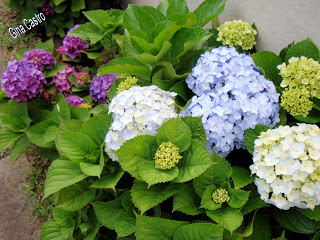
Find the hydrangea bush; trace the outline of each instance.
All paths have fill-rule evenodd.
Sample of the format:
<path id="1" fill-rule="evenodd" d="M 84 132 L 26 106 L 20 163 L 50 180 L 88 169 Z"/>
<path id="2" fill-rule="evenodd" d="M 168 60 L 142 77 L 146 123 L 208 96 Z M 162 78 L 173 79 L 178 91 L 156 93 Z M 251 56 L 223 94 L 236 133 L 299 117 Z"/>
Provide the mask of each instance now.
<path id="1" fill-rule="evenodd" d="M 55 49 L 52 40 L 38 43 L 36 49 L 17 52 L 17 60 L 10 62 L 1 79 L 1 86 L 8 96 L 0 104 L 0 151 L 11 146 L 10 157 L 14 161 L 34 144 L 40 156 L 53 160 L 47 174 L 43 199 L 54 198 L 52 217 L 42 227 L 40 239 L 155 239 L 213 239 L 220 240 L 243 239 L 317 239 L 320 227 L 319 186 L 320 105 L 318 97 L 319 50 L 310 39 L 288 45 L 278 55 L 268 51 L 255 52 L 256 27 L 240 21 L 226 23 L 217 28 L 209 30 L 202 28 L 224 11 L 225 0 L 205 0 L 194 12 L 190 12 L 184 0 L 165 0 L 157 8 L 129 5 L 127 10 L 96 10 L 83 12 L 88 21 L 78 26 L 72 25 L 62 47 Z M 46 11 L 51 12 L 47 4 Z"/>

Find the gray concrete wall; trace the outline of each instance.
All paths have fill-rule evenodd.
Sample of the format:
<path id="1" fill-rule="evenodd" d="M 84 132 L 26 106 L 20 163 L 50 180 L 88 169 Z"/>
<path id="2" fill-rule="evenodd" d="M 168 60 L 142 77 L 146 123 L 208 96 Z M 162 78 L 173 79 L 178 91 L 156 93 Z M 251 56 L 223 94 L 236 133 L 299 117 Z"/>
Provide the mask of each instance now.
<path id="1" fill-rule="evenodd" d="M 320 16 L 319 12 L 320 8 L 320 0 L 227 0 L 227 1 L 224 13 L 219 18 L 219 23 L 224 23 L 225 21 L 238 20 L 242 20 L 250 23 L 256 23 L 259 32 L 257 40 L 257 50 L 268 50 L 277 53 L 294 40 L 295 42 L 303 40 L 309 37 L 320 49 Z M 124 6 L 127 6 L 128 3 L 140 5 L 148 5 L 156 7 L 162 0 L 124 0 Z M 186 0 L 191 11 L 195 10 L 202 0 Z"/>

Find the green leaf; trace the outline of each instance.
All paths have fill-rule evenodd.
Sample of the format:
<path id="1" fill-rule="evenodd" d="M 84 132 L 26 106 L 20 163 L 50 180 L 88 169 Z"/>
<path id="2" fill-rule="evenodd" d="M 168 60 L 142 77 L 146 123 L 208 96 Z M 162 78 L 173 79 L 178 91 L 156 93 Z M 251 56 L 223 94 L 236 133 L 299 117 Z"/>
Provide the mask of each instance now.
<path id="1" fill-rule="evenodd" d="M 56 75 L 57 75 L 57 73 L 64 70 L 66 66 L 67 65 L 61 62 L 58 62 L 54 65 L 53 65 L 52 69 L 46 69 L 44 72 L 45 77 L 47 78 L 52 77 Z"/>
<path id="2" fill-rule="evenodd" d="M 320 221 L 320 207 L 319 205 L 317 206 L 312 210 L 310 209 L 304 209 L 298 208 L 298 209 L 301 213 L 307 217 L 315 220 Z"/>
<path id="3" fill-rule="evenodd" d="M 90 45 L 93 45 L 100 41 L 103 37 L 103 32 L 99 27 L 94 24 L 90 22 L 88 22 L 81 25 L 81 26 L 75 29 L 70 33 L 69 32 L 68 36 L 73 36 L 81 38 L 84 41 L 90 43 Z"/>
<path id="4" fill-rule="evenodd" d="M 122 237 L 127 236 L 135 232 L 136 227 L 135 224 L 135 217 L 131 214 L 129 215 L 127 211 L 125 211 L 121 205 L 121 199 L 117 199 L 112 201 L 106 202 L 95 202 L 92 204 L 94 208 L 94 210 L 98 218 L 102 224 L 108 228 L 116 231 L 119 237 Z"/>
<path id="5" fill-rule="evenodd" d="M 59 127 L 58 131 L 59 133 L 68 132 L 80 132 L 82 126 L 84 122 L 79 120 L 67 120 L 69 121 L 64 121 Z"/>
<path id="6" fill-rule="evenodd" d="M 193 187 L 192 183 L 189 183 L 185 185 L 183 190 L 179 192 L 174 196 L 173 205 L 173 211 L 179 211 L 189 215 L 197 215 L 203 213 L 203 210 L 199 208 L 200 206 L 200 199 L 196 194 Z"/>
<path id="7" fill-rule="evenodd" d="M 54 141 L 56 137 L 58 127 L 57 129 L 57 126 L 53 125 L 51 125 L 51 126 L 47 128 L 44 134 L 43 139 L 44 143 L 48 143 Z"/>
<path id="8" fill-rule="evenodd" d="M 158 145 L 161 145 L 161 143 L 170 141 L 172 143 L 178 147 L 179 147 L 179 152 L 183 152 L 184 151 L 190 146 L 191 142 L 191 132 L 189 128 L 182 120 L 178 119 L 170 119 L 163 124 L 158 131 L 157 134 L 156 138 Z"/>
<path id="9" fill-rule="evenodd" d="M 226 229 L 231 232 L 231 233 L 241 225 L 243 220 L 242 214 L 240 213 L 240 209 L 235 209 L 228 207 L 222 207 L 224 208 L 220 208 L 213 211 L 207 210 L 207 215 L 214 221 L 221 225 Z"/>
<path id="10" fill-rule="evenodd" d="M 89 163 L 84 162 L 80 162 L 80 167 L 83 173 L 84 173 L 89 176 L 95 176 L 100 177 L 101 172 L 102 170 L 100 166 L 100 165 Z"/>
<path id="11" fill-rule="evenodd" d="M 40 41 L 39 41 L 35 47 L 37 49 L 42 49 L 46 51 L 48 51 L 52 54 L 54 54 L 54 45 L 53 38 L 50 38 L 50 39 L 44 42 Z"/>
<path id="12" fill-rule="evenodd" d="M 53 0 L 53 3 L 57 6 L 66 1 L 67 0 Z"/>
<path id="13" fill-rule="evenodd" d="M 136 223 L 136 231 L 135 235 L 137 239 L 138 240 L 142 240 L 146 239 L 151 240 L 172 240 L 173 238 L 174 232 L 180 227 L 189 223 L 185 222 L 164 219 L 158 218 L 149 217 L 136 215 L 137 220 Z"/>
<path id="14" fill-rule="evenodd" d="M 203 194 L 203 196 L 201 200 L 201 206 L 199 207 L 209 210 L 215 210 L 221 207 L 221 204 L 220 204 L 213 202 L 212 195 L 217 189 L 218 188 L 214 185 L 211 185 L 207 187 Z"/>
<path id="15" fill-rule="evenodd" d="M 250 176 L 251 174 L 251 172 L 247 169 L 241 167 L 235 166 L 232 169 L 232 173 L 231 177 L 233 180 L 234 185 L 236 189 L 242 188 L 243 187 L 253 182 L 254 182 L 255 178 L 254 176 Z"/>
<path id="16" fill-rule="evenodd" d="M 47 159 L 54 160 L 59 158 L 59 154 L 57 150 L 58 149 L 53 148 L 53 149 L 38 147 L 37 145 L 36 149 L 37 153 L 43 158 Z"/>
<path id="17" fill-rule="evenodd" d="M 85 134 L 91 138 L 96 145 L 100 145 L 104 143 L 105 136 L 106 136 L 109 130 L 112 120 L 112 114 L 110 114 L 106 116 L 96 116 L 91 118 L 83 124 L 81 128 L 81 132 Z"/>
<path id="18" fill-rule="evenodd" d="M 58 125 L 65 120 L 70 120 L 71 116 L 69 103 L 68 105 L 63 97 L 56 105 L 53 110 L 52 113 L 52 119 L 51 117 L 52 122 Z"/>
<path id="19" fill-rule="evenodd" d="M 285 61 L 286 55 L 289 49 L 293 46 L 294 46 L 294 40 L 293 42 L 288 45 L 288 46 L 284 48 L 280 51 L 279 56 L 282 60 L 284 63 Z"/>
<path id="20" fill-rule="evenodd" d="M 229 188 L 228 193 L 229 191 L 229 194 L 230 200 L 227 202 L 230 207 L 235 208 L 239 208 L 241 207 L 247 202 L 250 192 L 247 192 L 239 189 L 235 189 Z"/>
<path id="21" fill-rule="evenodd" d="M 185 81 L 186 80 L 183 80 L 177 83 L 171 88 L 170 89 L 171 92 L 175 92 L 176 93 L 186 101 L 187 101 L 191 98 L 193 94 L 191 90 L 188 87 Z"/>
<path id="22" fill-rule="evenodd" d="M 198 22 L 198 25 L 202 27 L 222 13 L 224 10 L 226 0 L 207 0 L 200 4 L 200 6 L 195 10 L 195 14 L 197 15 Z"/>
<path id="23" fill-rule="evenodd" d="M 172 181 L 176 182 L 184 182 L 189 181 L 199 176 L 207 170 L 214 163 L 211 159 L 210 155 L 206 147 L 199 143 L 194 141 L 192 141 L 190 147 L 184 152 L 183 157 L 179 162 L 178 165 L 179 170 L 179 174 L 177 178 Z"/>
<path id="24" fill-rule="evenodd" d="M 174 233 L 174 235 L 173 240 L 192 240 L 196 239 L 207 240 L 222 240 L 223 238 L 223 228 L 224 227 L 213 224 L 207 223 L 195 223 L 193 224 L 185 225 L 177 229 Z"/>
<path id="25" fill-rule="evenodd" d="M 299 42 L 292 46 L 288 51 L 286 55 L 286 61 L 288 64 L 288 60 L 292 57 L 299 57 L 304 56 L 308 58 L 312 58 L 316 61 L 319 61 L 320 57 L 318 48 L 317 47 L 310 39 L 311 38 L 306 38 L 308 39 Z"/>
<path id="26" fill-rule="evenodd" d="M 150 78 L 151 72 L 151 70 L 144 64 L 134 59 L 126 57 L 122 58 L 120 58 L 112 60 L 107 64 L 100 67 L 98 71 L 98 76 L 101 76 L 107 74 L 118 74 L 135 75 L 139 77 L 141 77 Z"/>
<path id="27" fill-rule="evenodd" d="M 319 240 L 320 238 L 320 231 L 318 231 L 314 236 L 312 240 Z"/>
<path id="28" fill-rule="evenodd" d="M 280 123 L 279 121 L 276 125 L 276 127 L 277 127 L 286 125 L 287 121 L 286 110 L 282 107 L 280 107 L 279 112 Z"/>
<path id="29" fill-rule="evenodd" d="M 247 214 L 252 211 L 256 209 L 265 207 L 269 207 L 271 205 L 266 204 L 263 200 L 262 201 L 260 195 L 257 190 L 255 185 L 253 183 L 252 185 L 248 185 L 252 187 L 250 189 L 249 187 L 250 192 L 248 200 L 242 208 L 241 211 L 243 215 Z"/>
<path id="30" fill-rule="evenodd" d="M 266 216 L 262 211 L 257 211 L 259 212 L 256 212 L 253 223 L 253 230 L 250 236 L 244 239 L 249 240 L 257 240 L 255 239 L 264 240 L 270 240 L 271 238 L 271 232 L 270 225 L 268 220 L 269 220 Z"/>
<path id="31" fill-rule="evenodd" d="M 206 135 L 202 122 L 202 117 L 182 117 L 181 120 L 185 122 L 187 124 L 191 131 L 192 135 L 192 140 L 201 142 L 205 143 L 206 141 Z"/>
<path id="32" fill-rule="evenodd" d="M 181 15 L 190 13 L 189 12 L 189 10 L 187 4 L 185 0 L 164 0 L 163 2 L 159 4 L 158 9 L 158 10 L 164 14 L 167 18 L 174 14 L 181 14 Z"/>
<path id="33" fill-rule="evenodd" d="M 77 12 L 83 9 L 85 9 L 85 0 L 72 0 L 71 7 L 71 11 L 73 12 Z"/>
<path id="34" fill-rule="evenodd" d="M 10 153 L 10 160 L 13 162 L 20 156 L 25 153 L 29 150 L 32 144 L 29 140 L 26 134 L 23 134 L 13 145 L 11 148 Z"/>
<path id="35" fill-rule="evenodd" d="M 45 185 L 45 193 L 43 198 L 47 198 L 50 195 L 62 189 L 78 182 L 82 180 L 88 176 L 82 172 L 81 169 L 70 161 L 66 160 L 55 160 L 49 168 Z"/>
<path id="36" fill-rule="evenodd" d="M 138 136 L 125 142 L 116 153 L 118 157 L 120 165 L 121 165 L 122 169 L 129 173 L 138 180 L 142 180 L 142 179 L 139 173 L 139 170 L 142 165 L 148 161 L 152 161 L 154 157 L 156 150 L 158 147 L 156 140 L 156 137 L 148 135 L 141 135 L 143 136 Z"/>
<path id="37" fill-rule="evenodd" d="M 5 116 L 1 116 L 0 118 L 1 124 L 3 128 L 7 128 L 12 131 L 15 132 L 24 132 L 29 126 L 32 121 L 28 116 L 26 116 L 16 117 L 7 115 Z"/>
<path id="38" fill-rule="evenodd" d="M 120 169 L 117 172 L 108 174 L 101 177 L 101 179 L 99 179 L 92 183 L 93 184 L 89 187 L 96 188 L 109 188 L 115 190 L 115 188 L 117 184 L 125 172 Z"/>
<path id="39" fill-rule="evenodd" d="M 90 113 L 88 109 L 84 108 L 71 108 L 71 119 L 86 121 L 87 120 L 90 118 Z"/>
<path id="40" fill-rule="evenodd" d="M 279 73 L 280 73 L 280 71 L 277 67 L 277 66 L 282 64 L 282 62 L 281 58 L 274 53 L 269 51 L 261 51 L 250 55 L 256 65 L 264 70 L 264 76 L 268 79 L 272 81 L 275 85 L 279 87 L 281 82 L 282 82 L 282 78 Z"/>
<path id="41" fill-rule="evenodd" d="M 307 117 L 304 117 L 300 115 L 301 116 L 292 116 L 296 119 L 302 122 L 311 123 L 315 123 L 320 121 L 320 111 L 316 110 L 311 110 L 308 115 Z"/>
<path id="42" fill-rule="evenodd" d="M 151 186 L 149 189 L 146 183 L 135 180 L 134 184 L 131 190 L 131 192 L 132 200 L 135 205 L 141 212 L 142 215 L 143 213 L 164 201 L 178 192 L 183 188 L 183 185 L 175 183 L 163 183 Z"/>
<path id="43" fill-rule="evenodd" d="M 247 149 L 252 155 L 254 151 L 254 141 L 258 138 L 261 133 L 262 132 L 266 132 L 266 131 L 271 128 L 265 125 L 257 124 L 255 128 L 253 129 L 247 129 L 245 132 L 244 141 Z"/>
<path id="44" fill-rule="evenodd" d="M 59 192 L 59 198 L 56 204 L 58 208 L 59 207 L 65 210 L 70 211 L 76 211 L 81 209 L 91 202 L 92 201 L 96 199 L 96 189 L 93 189 L 89 188 L 89 183 L 85 181 L 80 182 L 72 185 L 63 189 Z"/>
<path id="45" fill-rule="evenodd" d="M 99 9 L 95 10 L 87 11 L 84 12 L 84 14 L 88 19 L 91 22 L 98 27 L 104 32 L 109 30 L 110 26 L 109 28 L 110 23 L 112 23 L 112 20 L 110 16 L 107 11 Z"/>
<path id="46" fill-rule="evenodd" d="M 0 129 L 0 151 L 5 149 L 12 145 L 13 143 L 23 135 L 23 133 L 17 133 L 13 132 L 8 129 Z"/>
<path id="47" fill-rule="evenodd" d="M 62 226 L 69 227 L 73 227 L 73 229 L 75 224 L 72 218 L 74 214 L 73 213 L 57 207 L 53 209 L 52 213 L 55 221 Z"/>
<path id="48" fill-rule="evenodd" d="M 89 155 L 95 150 L 97 150 L 97 145 L 95 145 L 93 141 L 86 135 L 82 133 L 76 132 L 61 132 L 63 133 L 58 133 L 56 143 L 60 150 L 70 159 L 75 160 L 79 160 L 86 159 L 87 155 Z"/>
<path id="49" fill-rule="evenodd" d="M 61 230 L 62 226 L 57 223 L 57 222 L 50 220 L 43 225 L 41 229 L 40 238 L 42 240 L 61 240 L 65 239 L 62 235 Z"/>
<path id="50" fill-rule="evenodd" d="M 319 229 L 320 227 L 320 222 L 314 220 L 309 218 L 304 215 L 298 210 L 294 208 L 284 211 L 278 210 L 280 209 L 273 208 L 273 212 L 272 210 L 273 215 L 280 224 L 285 228 L 291 231 L 299 233 L 307 234 L 312 233 Z"/>
<path id="51" fill-rule="evenodd" d="M 25 49 L 18 51 L 15 53 L 17 60 L 20 60 L 24 58 L 25 51 L 26 52 L 32 50 L 30 49 Z"/>
<path id="52" fill-rule="evenodd" d="M 159 183 L 162 183 L 170 181 L 174 179 L 179 175 L 179 171 L 178 167 L 174 167 L 170 169 L 166 170 L 157 169 L 155 166 L 155 161 L 146 161 L 139 169 L 139 173 L 143 181 L 147 182 L 149 186 Z"/>
<path id="53" fill-rule="evenodd" d="M 285 236 L 285 231 L 283 231 L 281 236 L 275 239 L 272 240 L 287 240 Z"/>

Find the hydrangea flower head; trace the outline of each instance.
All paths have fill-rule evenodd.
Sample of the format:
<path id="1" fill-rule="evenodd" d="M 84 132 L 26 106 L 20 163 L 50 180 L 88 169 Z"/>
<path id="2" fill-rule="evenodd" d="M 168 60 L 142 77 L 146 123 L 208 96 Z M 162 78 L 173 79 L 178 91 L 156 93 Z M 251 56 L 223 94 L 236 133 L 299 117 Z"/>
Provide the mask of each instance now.
<path id="1" fill-rule="evenodd" d="M 155 157 L 155 167 L 159 169 L 165 170 L 170 169 L 176 166 L 181 158 L 183 157 L 179 155 L 179 148 L 169 141 L 170 142 L 163 142 L 159 147 L 156 152 Z"/>
<path id="2" fill-rule="evenodd" d="M 105 150 L 113 161 L 118 161 L 118 158 L 114 152 L 119 149 L 124 142 L 137 136 L 146 134 L 155 136 L 159 128 L 166 120 L 177 117 L 177 108 L 174 101 L 175 93 L 165 91 L 153 85 L 144 87 L 136 86 L 130 88 L 130 89 L 122 91 L 111 100 L 109 107 L 109 113 L 113 113 L 113 121 L 107 134 L 105 140 L 106 145 Z"/>
<path id="3" fill-rule="evenodd" d="M 85 83 L 89 83 L 90 81 L 90 76 L 89 72 L 77 72 L 75 76 L 76 78 L 76 82 L 80 85 L 84 85 Z"/>
<path id="4" fill-rule="evenodd" d="M 228 194 L 228 191 L 222 188 L 217 189 L 214 193 L 213 191 L 212 197 L 213 201 L 214 202 L 218 204 L 221 204 L 225 202 L 227 202 L 231 199 L 230 198 Z"/>
<path id="5" fill-rule="evenodd" d="M 53 76 L 53 78 L 52 82 L 55 83 L 55 84 L 57 88 L 57 92 L 69 92 L 72 86 L 72 83 L 68 80 L 69 78 L 72 74 L 76 74 L 76 71 L 74 67 L 69 65 L 66 65 L 65 69 L 57 73 L 57 75 Z"/>
<path id="6" fill-rule="evenodd" d="M 70 95 L 65 98 L 65 99 L 68 104 L 74 106 L 78 108 L 82 106 L 81 105 L 85 104 L 84 100 L 80 97 L 75 95 Z"/>
<path id="7" fill-rule="evenodd" d="M 68 36 L 72 31 L 80 26 L 81 25 L 77 24 L 67 32 L 67 36 L 63 39 L 63 44 L 62 48 L 64 53 L 69 57 L 73 59 L 77 58 L 75 57 L 80 57 L 81 55 L 80 51 L 83 50 L 88 49 L 89 47 L 89 45 L 82 40 L 82 39 L 78 37 Z"/>
<path id="8" fill-rule="evenodd" d="M 256 43 L 255 40 L 255 36 L 257 35 L 257 31 L 248 23 L 240 20 L 235 20 L 230 22 L 230 21 L 226 22 L 218 28 L 217 29 L 219 32 L 217 40 L 230 47 L 242 48 L 244 50 L 251 50 Z"/>
<path id="9" fill-rule="evenodd" d="M 30 61 L 23 59 L 19 61 L 15 60 L 8 62 L 8 66 L 6 70 L 3 71 L 3 75 L 1 79 L 1 87 L 6 93 L 9 98 L 14 99 L 19 102 L 22 101 L 26 101 L 37 96 L 38 94 L 43 92 L 43 86 L 47 83 L 45 77 L 42 72 L 37 68 L 39 67 Z"/>
<path id="10" fill-rule="evenodd" d="M 91 84 L 89 89 L 91 97 L 94 101 L 99 103 L 100 104 L 106 104 L 108 100 L 107 95 L 108 95 L 108 91 L 111 86 L 115 80 L 117 76 L 117 74 L 108 74 L 98 77 L 96 76 L 91 80 Z"/>
<path id="11" fill-rule="evenodd" d="M 320 66 L 319 62 L 315 61 L 311 58 L 307 58 L 302 56 L 301 58 L 293 57 L 289 59 L 288 64 L 284 63 L 278 66 L 278 68 L 283 79 L 280 86 L 286 89 L 283 92 L 281 105 L 293 116 L 300 115 L 307 116 L 312 107 L 312 103 L 308 98 L 314 97 L 320 99 Z"/>
<path id="12" fill-rule="evenodd" d="M 131 76 L 127 76 L 123 81 L 121 81 L 117 88 L 116 92 L 117 94 L 122 91 L 126 90 L 134 86 L 137 86 L 137 80 L 138 82 L 137 78 Z"/>
<path id="13" fill-rule="evenodd" d="M 181 116 L 191 116 L 198 117 L 202 115 L 202 121 L 207 137 L 207 148 L 211 153 L 214 149 L 217 154 L 225 158 L 234 148 L 245 148 L 244 141 L 243 142 L 245 129 L 254 128 L 258 124 L 263 124 L 273 127 L 280 121 L 278 112 L 279 106 L 278 101 L 279 95 L 276 91 L 274 84 L 270 81 L 265 79 L 253 62 L 251 57 L 244 54 L 239 54 L 234 48 L 220 47 L 203 54 L 199 59 L 191 74 L 187 78 L 186 82 L 191 90 L 198 95 L 193 97 L 190 104 L 186 108 L 181 111 Z"/>
<path id="14" fill-rule="evenodd" d="M 33 49 L 29 51 L 27 51 L 25 52 L 24 57 L 25 60 L 28 60 L 35 65 L 37 65 L 39 70 L 41 71 L 45 70 L 44 69 L 46 65 L 49 69 L 52 69 L 52 66 L 57 63 L 56 62 L 54 59 L 54 58 L 50 52 L 42 49 Z"/>
<path id="15" fill-rule="evenodd" d="M 55 11 L 50 4 L 50 1 L 46 1 L 46 2 L 42 7 L 42 11 L 47 15 L 49 15 L 51 13 L 55 13 Z"/>
<path id="16" fill-rule="evenodd" d="M 251 173 L 257 176 L 255 183 L 262 199 L 267 203 L 272 204 L 285 211 L 291 207 L 308 208 L 313 209 L 315 206 L 320 204 L 320 139 L 320 128 L 316 125 L 302 123 L 297 126 L 281 126 L 275 129 L 270 129 L 266 132 L 262 132 L 255 142 L 253 157 L 253 163 L 250 167 Z"/>

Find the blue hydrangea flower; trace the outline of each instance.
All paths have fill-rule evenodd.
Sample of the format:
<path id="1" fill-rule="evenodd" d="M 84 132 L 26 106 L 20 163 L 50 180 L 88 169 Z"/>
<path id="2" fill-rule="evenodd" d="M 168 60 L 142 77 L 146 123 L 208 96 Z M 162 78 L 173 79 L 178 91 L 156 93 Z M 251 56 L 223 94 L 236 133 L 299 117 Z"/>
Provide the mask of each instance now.
<path id="1" fill-rule="evenodd" d="M 89 89 L 91 97 L 95 102 L 98 102 L 98 104 L 106 104 L 108 100 L 107 95 L 108 95 L 108 91 L 111 86 L 115 80 L 118 75 L 116 74 L 108 74 L 98 77 L 97 76 L 95 77 L 91 80 L 91 84 Z"/>
<path id="2" fill-rule="evenodd" d="M 278 100 L 279 95 L 276 91 L 274 84 L 270 81 L 265 79 L 253 62 L 251 57 L 236 52 L 235 48 L 220 47 L 201 55 L 191 74 L 187 78 L 188 86 L 199 96 L 194 96 L 190 104 L 181 112 L 180 116 L 203 116 L 202 120 L 207 137 L 207 147 L 211 153 L 214 148 L 216 153 L 225 158 L 234 148 L 244 148 L 244 132 L 246 129 L 253 128 L 258 124 L 262 124 L 274 127 L 276 123 L 280 121 L 278 112 L 279 106 Z"/>

